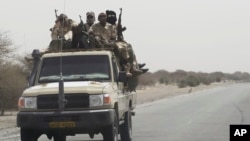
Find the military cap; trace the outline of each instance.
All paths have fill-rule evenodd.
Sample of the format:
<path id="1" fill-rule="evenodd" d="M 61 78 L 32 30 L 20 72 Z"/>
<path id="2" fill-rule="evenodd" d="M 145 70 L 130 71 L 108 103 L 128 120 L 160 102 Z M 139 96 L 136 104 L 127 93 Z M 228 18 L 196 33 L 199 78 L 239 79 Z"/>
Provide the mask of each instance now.
<path id="1" fill-rule="evenodd" d="M 95 13 L 92 11 L 90 11 L 86 13 L 86 16 L 91 16 L 95 17 Z"/>
<path id="2" fill-rule="evenodd" d="M 105 12 L 104 14 L 103 12 L 99 14 L 98 16 L 98 20 L 101 18 L 99 17 L 106 16 L 107 16 Z"/>
<path id="3" fill-rule="evenodd" d="M 63 21 L 64 19 L 64 21 L 68 19 L 68 18 L 66 14 L 60 14 L 57 18 L 56 22 L 57 21 Z"/>

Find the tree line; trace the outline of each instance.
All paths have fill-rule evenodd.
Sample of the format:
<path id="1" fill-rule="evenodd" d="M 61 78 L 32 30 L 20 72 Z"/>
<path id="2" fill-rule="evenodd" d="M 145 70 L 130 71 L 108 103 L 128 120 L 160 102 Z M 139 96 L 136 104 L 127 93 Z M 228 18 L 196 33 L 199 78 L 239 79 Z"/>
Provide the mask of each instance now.
<path id="1" fill-rule="evenodd" d="M 27 86 L 27 82 L 26 77 L 29 70 L 27 67 L 29 66 L 27 62 L 23 59 L 25 58 L 20 56 L 16 55 L 17 48 L 13 45 L 12 41 L 9 37 L 7 32 L 1 32 L 0 30 L 0 115 L 4 115 L 5 109 L 16 109 L 17 107 L 17 103 L 18 99 L 22 93 L 22 92 Z"/>
<path id="2" fill-rule="evenodd" d="M 24 56 L 17 56 L 17 48 L 13 45 L 12 41 L 9 37 L 7 32 L 0 32 L 0 115 L 4 115 L 5 110 L 17 110 L 17 105 L 18 99 L 21 95 L 23 91 L 27 88 L 28 84 L 27 77 L 31 70 L 31 64 L 24 60 Z M 198 72 L 189 72 L 182 70 L 177 70 L 174 72 L 169 72 L 165 70 L 160 70 L 153 73 L 152 72 L 148 72 L 140 76 L 139 81 L 139 86 L 152 86 L 158 84 L 158 83 L 167 85 L 170 84 L 176 84 L 181 88 L 189 86 L 194 87 L 199 85 L 204 84 L 208 85 L 214 82 L 229 81 L 249 81 L 250 77 L 249 73 L 245 72 L 236 72 L 232 74 L 219 72 L 208 73 Z"/>
<path id="3" fill-rule="evenodd" d="M 174 71 L 176 72 L 169 72 L 165 70 L 159 70 L 153 73 L 149 72 L 148 72 L 142 75 L 139 79 L 139 85 L 144 86 L 153 86 L 157 84 L 166 84 L 164 85 L 173 84 L 178 85 L 179 88 L 190 87 L 195 87 L 201 84 L 209 85 L 212 83 L 217 82 L 236 81 L 243 81 L 248 82 L 250 79 L 250 74 L 247 72 L 243 72 L 237 71 L 233 73 L 228 73 L 218 72 L 220 71 L 210 73 L 198 72 L 179 70 Z"/>

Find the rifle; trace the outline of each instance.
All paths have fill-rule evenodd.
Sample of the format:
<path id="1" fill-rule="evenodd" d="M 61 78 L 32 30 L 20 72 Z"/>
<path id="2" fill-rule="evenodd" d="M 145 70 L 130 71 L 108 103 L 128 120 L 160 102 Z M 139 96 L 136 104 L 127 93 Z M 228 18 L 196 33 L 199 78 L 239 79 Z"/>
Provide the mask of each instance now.
<path id="1" fill-rule="evenodd" d="M 123 41 L 123 33 L 122 35 L 123 29 L 121 23 L 122 7 L 121 9 L 120 7 L 120 12 L 118 20 L 117 29 L 117 35 L 118 41 Z"/>
<path id="2" fill-rule="evenodd" d="M 58 16 L 57 11 L 59 10 L 55 9 L 55 16 L 57 21 Z M 54 29 L 52 28 L 48 29 L 51 31 Z"/>
<path id="3" fill-rule="evenodd" d="M 84 23 L 81 17 L 81 15 L 79 15 L 80 21 L 79 25 L 77 26 L 82 29 L 80 30 L 83 31 L 87 32 L 87 30 L 85 26 L 84 27 Z"/>
<path id="4" fill-rule="evenodd" d="M 56 20 L 58 18 L 57 11 L 59 10 L 55 9 L 55 14 Z"/>
<path id="5" fill-rule="evenodd" d="M 79 25 L 83 26 L 84 25 L 83 21 L 81 17 L 81 15 L 79 15 L 80 20 L 80 24 Z"/>

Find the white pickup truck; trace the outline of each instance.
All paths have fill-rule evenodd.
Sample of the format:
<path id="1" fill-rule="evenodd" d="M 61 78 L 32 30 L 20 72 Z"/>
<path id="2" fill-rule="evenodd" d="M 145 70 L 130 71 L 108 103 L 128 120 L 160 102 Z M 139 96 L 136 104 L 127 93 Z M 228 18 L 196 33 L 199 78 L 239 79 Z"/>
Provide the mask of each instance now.
<path id="1" fill-rule="evenodd" d="M 18 102 L 19 110 L 17 117 L 17 124 L 21 131 L 21 141 L 37 141 L 42 134 L 46 134 L 49 139 L 53 139 L 55 141 L 66 141 L 66 136 L 73 136 L 76 134 L 88 134 L 93 139 L 95 134 L 102 133 L 104 141 L 117 141 L 120 134 L 121 141 L 132 141 L 132 120 L 131 115 L 134 115 L 134 110 L 136 106 L 136 93 L 128 90 L 127 78 L 125 72 L 121 71 L 117 58 L 111 50 L 86 50 L 84 51 L 67 51 L 63 52 L 47 53 L 40 55 L 36 52 L 39 57 L 35 57 L 35 64 L 29 84 L 30 86 L 23 93 Z"/>

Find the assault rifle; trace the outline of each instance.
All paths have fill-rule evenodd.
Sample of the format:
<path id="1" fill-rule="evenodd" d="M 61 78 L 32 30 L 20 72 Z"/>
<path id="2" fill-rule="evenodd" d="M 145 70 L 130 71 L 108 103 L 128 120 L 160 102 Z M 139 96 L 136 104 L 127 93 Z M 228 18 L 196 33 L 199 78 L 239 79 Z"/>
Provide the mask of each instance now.
<path id="1" fill-rule="evenodd" d="M 59 10 L 55 9 L 55 16 L 57 21 L 58 16 L 57 11 Z M 48 29 L 51 31 L 54 29 L 52 28 Z"/>
<path id="2" fill-rule="evenodd" d="M 118 41 L 123 41 L 124 37 L 123 39 L 123 33 L 122 33 L 125 29 L 126 31 L 126 27 L 122 27 L 121 22 L 122 8 L 120 8 L 120 12 L 117 26 L 117 35 Z"/>
<path id="3" fill-rule="evenodd" d="M 57 20 L 58 16 L 57 11 L 59 10 L 55 9 L 55 16 Z"/>
<path id="4" fill-rule="evenodd" d="M 88 32 L 87 31 L 87 30 L 85 26 L 84 27 L 84 23 L 82 19 L 81 15 L 79 15 L 80 20 L 80 24 L 79 22 L 78 26 L 81 30 L 82 31 Z"/>

